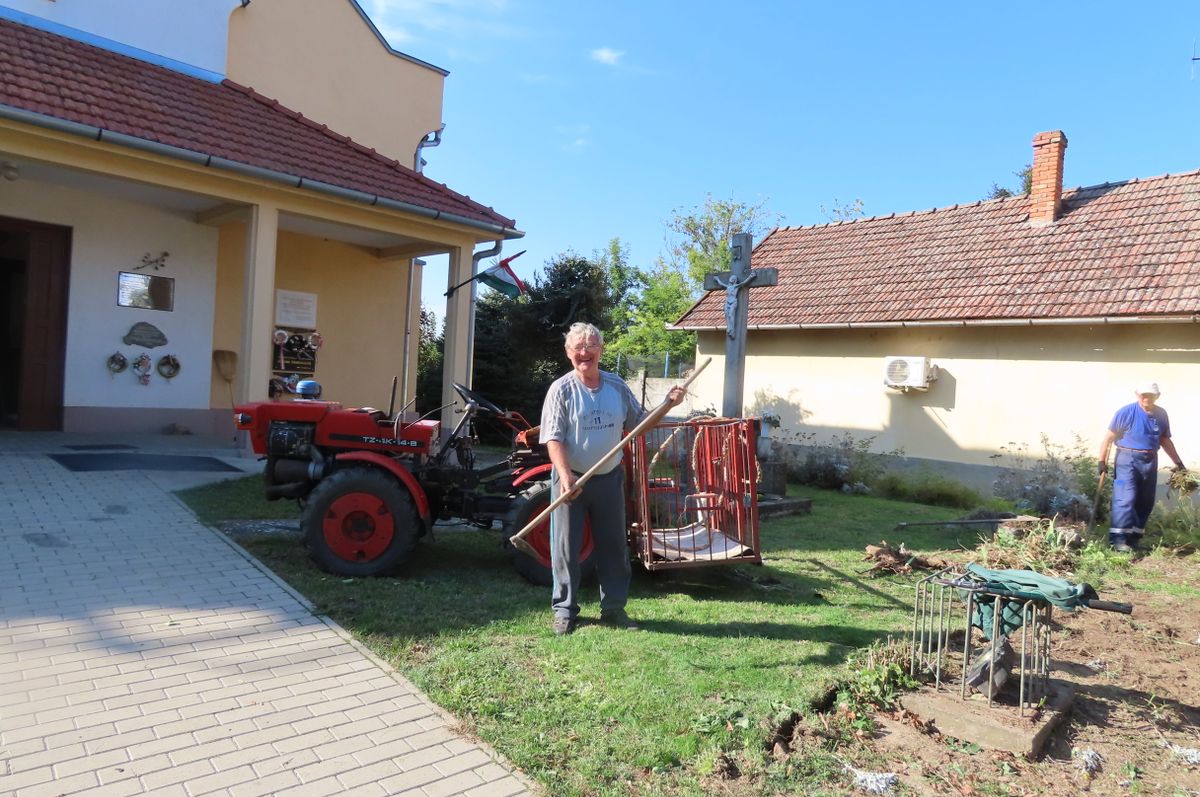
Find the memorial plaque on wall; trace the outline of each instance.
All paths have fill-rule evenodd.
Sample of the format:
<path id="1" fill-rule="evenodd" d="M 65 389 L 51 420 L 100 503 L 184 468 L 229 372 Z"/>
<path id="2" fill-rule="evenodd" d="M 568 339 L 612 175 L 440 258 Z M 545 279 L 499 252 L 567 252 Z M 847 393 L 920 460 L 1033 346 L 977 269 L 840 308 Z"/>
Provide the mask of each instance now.
<path id="1" fill-rule="evenodd" d="M 317 328 L 317 295 L 312 293 L 276 289 L 275 323 L 281 327 L 313 330 Z"/>
<path id="2" fill-rule="evenodd" d="M 273 372 L 311 376 L 315 373 L 317 349 L 310 343 L 310 337 L 314 334 L 312 330 L 292 327 L 277 327 L 279 333 L 273 341 Z"/>

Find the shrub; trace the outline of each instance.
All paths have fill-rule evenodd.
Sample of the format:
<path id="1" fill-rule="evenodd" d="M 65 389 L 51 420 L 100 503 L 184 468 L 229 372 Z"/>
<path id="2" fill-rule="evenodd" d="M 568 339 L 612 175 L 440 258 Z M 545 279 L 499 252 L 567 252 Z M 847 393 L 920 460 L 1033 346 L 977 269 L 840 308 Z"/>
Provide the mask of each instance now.
<path id="1" fill-rule="evenodd" d="M 1146 532 L 1147 542 L 1183 552 L 1192 552 L 1200 549 L 1200 511 L 1192 501 L 1185 499 L 1173 505 L 1160 503 L 1148 520 Z"/>
<path id="2" fill-rule="evenodd" d="M 793 442 L 807 448 L 803 453 L 799 453 L 791 446 L 786 447 L 786 460 L 789 478 L 800 483 L 827 489 L 838 489 L 848 492 L 869 492 L 885 471 L 889 460 L 903 454 L 902 449 L 873 454 L 870 449 L 875 437 L 856 439 L 851 433 L 847 432 L 833 437 L 830 443 L 825 445 L 812 445 L 813 434 L 797 434 Z"/>
<path id="3" fill-rule="evenodd" d="M 880 477 L 876 487 L 878 494 L 888 498 L 918 503 L 970 509 L 978 506 L 984 501 L 978 491 L 958 481 L 936 472 L 924 469 L 913 473 L 890 472 Z"/>
<path id="4" fill-rule="evenodd" d="M 1057 515 L 1078 520 L 1087 520 L 1090 516 L 1098 480 L 1097 460 L 1085 447 L 1082 439 L 1077 434 L 1072 445 L 1066 446 L 1052 443 L 1044 433 L 1040 438 L 1044 452 L 1043 458 L 1032 460 L 1024 444 L 1011 444 L 992 457 L 1001 471 L 993 485 L 994 495 L 1014 501 L 1018 511 L 1047 516 Z M 1097 509 L 1098 520 L 1106 515 L 1107 503 L 1102 496 Z M 1105 494 L 1112 495 L 1106 481 Z"/>

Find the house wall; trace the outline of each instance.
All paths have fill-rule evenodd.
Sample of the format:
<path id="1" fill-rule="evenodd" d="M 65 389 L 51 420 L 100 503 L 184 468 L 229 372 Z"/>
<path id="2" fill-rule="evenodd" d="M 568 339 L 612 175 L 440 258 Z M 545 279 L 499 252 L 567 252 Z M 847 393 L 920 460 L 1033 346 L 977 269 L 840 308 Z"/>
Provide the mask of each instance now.
<path id="1" fill-rule="evenodd" d="M 1163 393 L 1160 404 L 1171 413 L 1173 438 L 1184 461 L 1200 462 L 1200 413 L 1193 412 L 1191 398 L 1200 394 L 1200 324 L 1149 324 L 1143 325 L 997 327 L 751 332 L 748 339 L 744 405 L 750 415 L 770 409 L 780 413 L 784 433 L 812 433 L 819 443 L 847 430 L 856 437 L 875 436 L 874 451 L 902 448 L 909 457 L 967 466 L 964 471 L 996 464 L 991 458 L 1003 447 L 1026 446 L 1032 454 L 1041 454 L 1041 435 L 1060 445 L 1073 445 L 1077 433 L 1089 452 L 1096 450 L 1115 409 L 1133 400 L 1134 384 L 1145 379 L 1157 380 Z M 902 393 L 883 385 L 884 358 L 890 355 L 930 356 L 941 374 L 928 390 Z M 700 333 L 697 353 L 715 360 L 693 387 L 698 405 L 721 406 L 725 336 L 720 333 Z"/>
<path id="2" fill-rule="evenodd" d="M 230 11 L 240 6 L 239 0 L 187 0 L 183 2 L 164 2 L 160 0 L 58 0 L 2 0 L 0 6 L 151 53 L 214 73 L 223 73 L 225 66 Z"/>
<path id="3" fill-rule="evenodd" d="M 214 283 L 216 277 L 217 231 L 155 207 L 83 190 L 24 178 L 0 193 L 0 215 L 72 227 L 64 395 L 64 430 L 131 429 L 154 432 L 173 422 L 206 432 L 209 406 Z M 173 312 L 117 306 L 118 273 L 122 271 L 150 273 L 175 279 Z M 119 350 L 131 364 L 137 355 L 147 351 L 155 363 L 165 354 L 174 354 L 182 364 L 178 376 L 168 381 L 152 371 L 150 385 L 140 385 L 131 370 L 112 375 L 105 364 L 109 356 Z M 138 321 L 152 324 L 165 334 L 167 345 L 149 349 L 122 343 L 122 339 Z M 157 256 L 169 252 L 164 268 L 137 269 L 145 255 Z"/>
<path id="4" fill-rule="evenodd" d="M 257 0 L 234 12 L 230 19 L 227 77 L 260 92 L 358 142 L 412 167 L 416 145 L 425 135 L 441 126 L 444 74 L 391 53 L 348 0 Z"/>
<path id="5" fill-rule="evenodd" d="M 318 353 L 314 377 L 324 388 L 323 398 L 352 406 L 372 406 L 387 410 L 392 376 L 402 374 L 404 355 L 404 330 L 408 319 L 404 303 L 410 261 L 384 261 L 353 245 L 281 230 L 278 238 L 275 289 L 305 292 L 317 295 L 317 328 L 325 341 Z M 220 229 L 216 302 L 212 336 L 214 348 L 239 352 L 240 345 L 245 247 L 245 224 L 229 224 Z M 214 374 L 210 398 L 213 407 L 229 408 L 229 393 L 226 383 Z"/>

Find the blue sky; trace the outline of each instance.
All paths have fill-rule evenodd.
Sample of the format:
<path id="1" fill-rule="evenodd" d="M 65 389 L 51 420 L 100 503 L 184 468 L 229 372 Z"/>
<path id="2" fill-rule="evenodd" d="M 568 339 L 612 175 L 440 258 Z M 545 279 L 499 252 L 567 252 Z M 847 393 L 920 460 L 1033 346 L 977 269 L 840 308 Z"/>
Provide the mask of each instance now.
<path id="1" fill-rule="evenodd" d="M 766 206 L 791 226 L 825 223 L 822 208 L 859 199 L 869 217 L 977 201 L 996 183 L 1016 188 L 1015 172 L 1031 160 L 1031 140 L 1036 131 L 1062 129 L 1069 139 L 1065 169 L 1067 187 L 1200 169 L 1200 60 L 1191 79 L 1194 43 L 1200 35 L 1200 4 L 1193 2 L 882 3 L 710 2 L 527 0 L 361 0 L 365 10 L 397 49 L 446 68 L 443 145 L 426 153 L 428 175 L 516 219 L 526 238 L 506 244 L 505 254 L 529 250 L 513 267 L 524 278 L 561 251 L 589 254 L 620 236 L 636 265 L 650 266 L 665 250 L 666 223 L 675 209 L 691 209 L 712 195 Z M 445 281 L 444 257 L 431 259 L 423 299 L 440 312 Z"/>

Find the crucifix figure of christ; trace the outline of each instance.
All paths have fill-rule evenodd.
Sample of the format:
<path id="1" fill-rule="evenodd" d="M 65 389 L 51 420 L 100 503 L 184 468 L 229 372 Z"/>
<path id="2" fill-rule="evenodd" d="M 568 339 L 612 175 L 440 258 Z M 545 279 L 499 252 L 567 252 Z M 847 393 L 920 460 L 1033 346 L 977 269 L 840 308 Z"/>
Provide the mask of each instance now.
<path id="1" fill-rule="evenodd" d="M 773 268 L 751 269 L 752 235 L 740 232 L 732 237 L 732 259 L 730 271 L 706 275 L 704 286 L 706 290 L 725 290 L 724 311 L 726 330 L 725 376 L 722 409 L 722 415 L 726 417 L 738 417 L 742 416 L 749 288 L 777 285 L 777 270 Z"/>
<path id="2" fill-rule="evenodd" d="M 724 304 L 724 312 L 728 338 L 734 338 L 736 333 L 736 311 L 740 295 L 739 291 L 743 286 L 747 286 L 755 280 L 756 274 L 753 270 L 748 275 L 743 278 L 734 273 L 730 274 L 728 280 L 723 280 L 720 273 L 712 275 L 713 281 L 717 286 L 726 290 L 726 296 Z"/>

